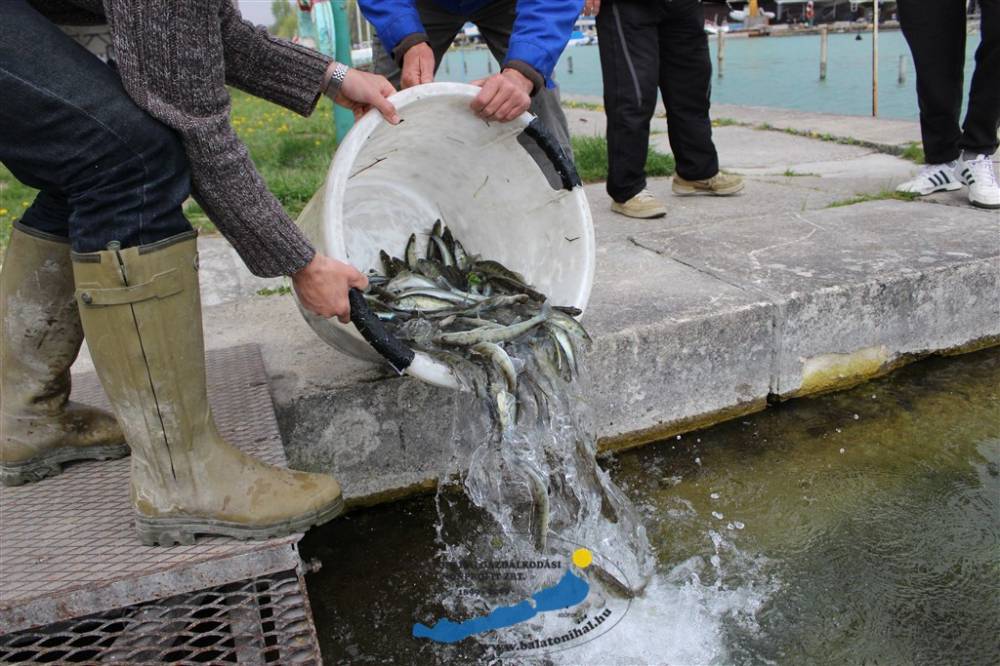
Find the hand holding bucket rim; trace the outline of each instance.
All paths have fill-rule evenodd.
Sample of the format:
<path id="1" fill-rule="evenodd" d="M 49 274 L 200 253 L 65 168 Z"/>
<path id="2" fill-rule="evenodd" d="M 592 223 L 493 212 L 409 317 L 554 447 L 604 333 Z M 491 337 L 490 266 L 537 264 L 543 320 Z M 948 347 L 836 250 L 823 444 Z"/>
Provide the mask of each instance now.
<path id="1" fill-rule="evenodd" d="M 424 131 L 425 125 L 431 132 L 461 132 L 468 145 L 474 145 L 477 125 L 487 135 L 501 138 L 487 143 L 491 148 L 502 145 L 521 155 L 542 155 L 548 164 L 527 180 L 521 157 L 510 163 L 518 163 L 517 179 L 525 186 L 541 188 L 532 195 L 555 206 L 551 224 L 559 229 L 554 237 L 565 237 L 568 242 L 560 245 L 557 252 L 568 260 L 573 268 L 554 275 L 544 270 L 537 278 L 546 294 L 567 305 L 584 311 L 593 277 L 594 241 L 589 210 L 574 165 L 539 120 L 525 112 L 510 124 L 486 123 L 471 113 L 456 126 L 424 113 L 414 116 L 415 125 L 401 123 L 396 130 L 379 114 L 369 112 L 357 123 L 338 148 L 325 184 L 299 217 L 298 222 L 319 251 L 342 261 L 361 260 L 360 269 L 366 270 L 374 254 L 364 244 L 349 251 L 345 229 L 361 230 L 361 238 L 381 238 L 390 245 L 397 242 L 402 229 L 380 232 L 370 214 L 352 222 L 353 205 L 346 204 L 352 185 L 369 198 L 375 193 L 366 190 L 372 166 L 382 163 L 384 153 L 412 159 L 405 145 L 393 149 L 394 134 Z M 449 108 L 458 113 L 458 104 L 468 105 L 481 89 L 463 83 L 433 83 L 416 86 L 396 93 L 389 99 L 405 119 L 416 108 Z M 322 340 L 355 358 L 377 362 L 385 359 L 355 327 L 315 313 L 299 298 L 299 308 L 306 321 Z M 418 352 L 405 372 L 438 385 L 454 386 L 454 381 L 427 379 L 419 373 L 430 364 L 421 362 L 431 358 Z M 404 226 L 411 213 L 420 210 L 428 220 L 433 219 L 433 202 L 417 201 L 401 219 Z M 553 234 L 528 224 L 522 241 L 542 242 Z M 407 204 L 414 190 L 390 190 L 392 205 Z M 479 194 L 486 180 L 495 189 L 504 178 L 489 179 L 479 172 L 472 190 Z M 515 140 L 518 135 L 528 134 L 536 145 L 526 152 L 524 140 Z M 556 183 L 544 177 L 546 169 L 556 172 Z M 551 199 L 553 185 L 564 193 Z M 506 252 L 500 252 L 500 261 L 510 260 Z M 406 166 L 400 174 L 406 184 Z M 535 273 L 528 265 L 519 270 Z M 414 231 L 420 223 L 414 219 Z"/>

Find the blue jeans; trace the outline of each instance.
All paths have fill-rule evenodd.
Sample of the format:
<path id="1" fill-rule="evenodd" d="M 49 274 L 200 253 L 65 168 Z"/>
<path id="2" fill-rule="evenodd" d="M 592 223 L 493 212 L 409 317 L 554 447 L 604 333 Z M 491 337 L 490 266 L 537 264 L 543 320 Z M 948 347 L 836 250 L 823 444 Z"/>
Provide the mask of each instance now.
<path id="1" fill-rule="evenodd" d="M 181 207 L 190 192 L 190 173 L 183 147 L 173 131 L 138 108 L 126 93 L 114 69 L 84 49 L 22 0 L 1 0 L 0 11 L 0 160 L 20 182 L 41 190 L 19 221 L 20 226 L 68 239 L 74 252 L 101 251 L 112 241 L 119 241 L 122 247 L 145 245 L 191 230 Z"/>

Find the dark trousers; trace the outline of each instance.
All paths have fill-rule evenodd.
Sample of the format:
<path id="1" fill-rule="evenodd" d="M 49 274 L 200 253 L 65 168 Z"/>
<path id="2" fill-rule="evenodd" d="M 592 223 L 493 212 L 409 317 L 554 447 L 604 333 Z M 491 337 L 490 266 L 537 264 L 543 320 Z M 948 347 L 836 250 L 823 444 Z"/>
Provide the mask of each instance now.
<path id="1" fill-rule="evenodd" d="M 179 140 L 172 131 L 139 109 L 126 94 L 115 71 L 71 39 L 22 0 L 2 0 L 0 10 L 0 160 L 22 183 L 41 190 L 19 221 L 20 226 L 69 239 L 75 252 L 101 251 L 114 239 L 125 247 L 148 244 L 192 229 L 180 209 L 191 188 L 188 164 Z"/>
<path id="2" fill-rule="evenodd" d="M 435 70 L 439 67 L 444 56 L 467 20 L 474 23 L 496 60 L 501 63 L 505 59 L 516 16 L 516 0 L 498 0 L 469 15 L 453 14 L 444 10 L 431 0 L 416 0 L 416 6 L 435 57 Z M 540 90 L 533 96 L 530 111 L 541 119 L 568 155 L 572 155 L 568 124 L 560 103 L 558 88 Z M 400 84 L 401 71 L 394 60 L 385 50 L 380 41 L 376 38 L 373 45 L 373 59 L 376 72 L 385 76 L 398 88 Z M 543 155 L 532 150 L 532 154 L 543 164 L 548 163 Z"/>
<path id="3" fill-rule="evenodd" d="M 957 158 L 962 149 L 978 154 L 992 155 L 998 148 L 997 132 L 1000 125 L 1000 0 L 980 0 L 982 38 L 975 55 L 975 66 L 964 125 L 959 125 L 962 100 L 966 42 L 966 3 L 962 0 L 898 0 L 898 13 L 903 33 L 911 50 L 916 70 L 916 86 L 920 111 L 921 131 L 926 161 L 932 164 L 948 162 Z"/>
<path id="4" fill-rule="evenodd" d="M 719 168 L 709 115 L 712 72 L 702 6 L 700 0 L 604 0 L 596 20 L 604 87 L 609 160 L 608 193 L 615 201 L 625 202 L 646 187 L 645 164 L 648 151 L 650 124 L 656 106 L 658 86 L 666 108 L 669 140 L 676 160 L 677 173 L 687 180 L 700 180 L 717 175 Z"/>

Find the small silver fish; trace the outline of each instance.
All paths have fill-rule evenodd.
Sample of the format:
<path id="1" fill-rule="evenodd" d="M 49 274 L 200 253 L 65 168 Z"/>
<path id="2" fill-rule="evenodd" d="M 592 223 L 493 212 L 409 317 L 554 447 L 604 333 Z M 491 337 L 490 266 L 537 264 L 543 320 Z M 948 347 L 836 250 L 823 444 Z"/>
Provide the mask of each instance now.
<path id="1" fill-rule="evenodd" d="M 426 311 L 430 312 L 453 308 L 454 304 L 453 302 L 430 296 L 422 295 L 413 295 L 393 301 L 392 307 L 396 309 L 415 311 Z"/>
<path id="2" fill-rule="evenodd" d="M 580 323 L 574 318 L 554 308 L 553 314 L 550 320 L 550 323 L 561 328 L 572 335 L 584 340 L 589 343 L 592 341 L 590 336 Z"/>
<path id="3" fill-rule="evenodd" d="M 518 465 L 526 480 L 533 500 L 533 511 L 531 523 L 531 529 L 536 549 L 540 552 L 545 552 L 550 518 L 550 511 L 548 491 L 548 484 L 536 470 L 529 464 L 523 461 L 518 461 Z"/>
<path id="4" fill-rule="evenodd" d="M 435 343 L 456 346 L 470 346 L 477 343 L 484 342 L 498 343 L 514 339 L 525 333 L 540 324 L 546 321 L 551 314 L 551 308 L 546 307 L 538 315 L 520 323 L 498 328 L 482 327 L 468 331 L 441 334 L 435 337 Z"/>
<path id="5" fill-rule="evenodd" d="M 463 271 L 467 271 L 471 265 L 471 259 L 464 247 L 456 238 L 453 242 L 453 252 L 457 268 Z"/>
<path id="6" fill-rule="evenodd" d="M 478 354 L 489 358 L 500 371 L 506 382 L 508 392 L 515 395 L 517 390 L 517 372 L 510 357 L 504 349 L 497 344 L 486 342 L 481 342 L 471 347 L 471 351 Z"/>
<path id="7" fill-rule="evenodd" d="M 411 234 L 408 240 L 405 250 L 405 261 L 411 270 L 416 270 L 418 257 L 416 247 L 416 234 Z"/>

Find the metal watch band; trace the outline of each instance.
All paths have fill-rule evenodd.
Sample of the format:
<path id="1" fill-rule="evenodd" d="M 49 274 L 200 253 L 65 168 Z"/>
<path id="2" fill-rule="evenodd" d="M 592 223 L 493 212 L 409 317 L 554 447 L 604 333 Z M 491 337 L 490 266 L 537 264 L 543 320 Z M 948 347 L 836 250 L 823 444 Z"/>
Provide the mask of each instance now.
<path id="1" fill-rule="evenodd" d="M 347 65 L 338 62 L 335 67 L 325 90 L 325 94 L 331 97 L 335 97 L 338 93 L 343 84 L 349 69 Z"/>

